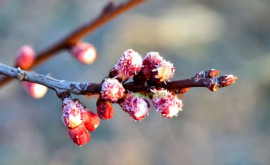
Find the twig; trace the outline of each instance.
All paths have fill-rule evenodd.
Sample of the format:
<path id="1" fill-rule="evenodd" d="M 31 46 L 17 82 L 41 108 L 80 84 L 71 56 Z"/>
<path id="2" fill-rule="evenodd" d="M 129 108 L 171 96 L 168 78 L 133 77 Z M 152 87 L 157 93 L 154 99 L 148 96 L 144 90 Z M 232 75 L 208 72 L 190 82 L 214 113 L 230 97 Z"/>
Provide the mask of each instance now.
<path id="1" fill-rule="evenodd" d="M 3 74 L 12 78 L 15 78 L 21 81 L 27 81 L 40 84 L 46 86 L 51 89 L 55 90 L 59 97 L 62 93 L 71 93 L 79 95 L 99 94 L 101 90 L 101 84 L 96 83 L 84 82 L 71 82 L 63 80 L 59 80 L 51 77 L 47 75 L 43 75 L 29 72 L 22 70 L 18 68 L 11 67 L 0 63 L 0 74 Z M 165 84 L 160 85 L 157 87 L 162 87 L 169 90 L 177 90 L 182 88 L 195 87 L 206 87 L 212 91 L 216 91 L 218 88 L 223 87 L 230 85 L 236 81 L 238 77 L 231 75 L 225 75 L 227 76 L 222 76 L 214 78 L 203 78 L 193 77 L 189 79 L 175 81 Z M 132 82 L 124 84 L 124 88 L 129 91 L 136 92 L 146 92 L 149 87 L 143 84 L 136 84 Z"/>
<path id="2" fill-rule="evenodd" d="M 147 0 L 127 0 L 127 2 L 117 5 L 112 1 L 107 4 L 102 11 L 99 16 L 96 17 L 96 18 L 89 22 L 81 26 L 56 43 L 51 45 L 51 46 L 37 54 L 37 56 L 32 66 L 31 66 L 26 70 L 30 70 L 35 67 L 39 65 L 55 55 L 55 53 L 59 53 L 58 52 L 67 48 L 73 45 L 77 42 L 83 37 L 92 32 L 109 21 L 121 14 L 134 7 L 146 1 Z M 12 80 L 12 78 L 10 77 L 3 77 L 0 81 L 0 87 L 4 86 L 6 84 Z"/>

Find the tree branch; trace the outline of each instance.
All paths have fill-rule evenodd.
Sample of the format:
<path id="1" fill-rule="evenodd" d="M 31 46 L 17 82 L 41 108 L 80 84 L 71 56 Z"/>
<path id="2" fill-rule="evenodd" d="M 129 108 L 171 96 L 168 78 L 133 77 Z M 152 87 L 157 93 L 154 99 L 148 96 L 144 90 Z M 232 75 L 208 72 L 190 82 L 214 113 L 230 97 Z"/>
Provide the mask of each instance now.
<path id="1" fill-rule="evenodd" d="M 40 84 L 46 86 L 56 92 L 59 97 L 63 93 L 71 93 L 79 95 L 86 95 L 99 94 L 101 90 L 101 84 L 86 82 L 71 82 L 63 80 L 59 80 L 51 77 L 47 75 L 43 75 L 29 72 L 22 70 L 18 68 L 11 67 L 0 63 L 0 73 L 10 77 L 17 79 L 21 81 L 26 81 Z M 237 80 L 237 76 L 230 75 L 222 76 L 214 78 L 210 78 L 200 77 L 196 74 L 197 75 L 189 79 L 174 81 L 170 82 L 166 84 L 157 85 L 158 87 L 162 87 L 171 91 L 178 90 L 183 88 L 196 87 L 206 87 L 212 91 L 216 91 L 218 88 L 223 87 L 229 86 Z M 123 84 L 125 89 L 129 91 L 136 92 L 146 92 L 151 87 L 144 84 L 136 84 L 133 82 L 129 83 Z"/>
<path id="2" fill-rule="evenodd" d="M 146 1 L 147 0 L 127 0 L 127 2 L 119 4 L 120 5 L 115 5 L 114 1 L 110 1 L 103 9 L 99 16 L 76 29 L 69 34 L 65 37 L 57 42 L 46 49 L 37 54 L 37 56 L 33 64 L 26 70 L 30 70 L 44 62 L 60 51 L 69 47 L 75 44 L 83 37 L 91 33 L 98 28 L 114 18 L 132 8 Z M 12 80 L 12 78 L 10 77 L 3 77 L 0 81 L 0 87 L 4 86 L 6 84 Z"/>

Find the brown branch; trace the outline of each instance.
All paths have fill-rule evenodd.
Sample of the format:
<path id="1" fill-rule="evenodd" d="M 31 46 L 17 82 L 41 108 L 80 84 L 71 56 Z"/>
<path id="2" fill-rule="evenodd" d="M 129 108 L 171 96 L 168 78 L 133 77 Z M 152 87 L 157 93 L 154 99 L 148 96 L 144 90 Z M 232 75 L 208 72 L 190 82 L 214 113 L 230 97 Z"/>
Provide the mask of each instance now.
<path id="1" fill-rule="evenodd" d="M 0 63 L 0 74 L 3 74 L 12 78 L 15 78 L 21 81 L 27 81 L 40 84 L 46 86 L 51 89 L 55 90 L 58 96 L 64 93 L 71 93 L 79 95 L 86 95 L 99 94 L 101 90 L 101 84 L 86 82 L 71 82 L 63 80 L 59 80 L 48 76 L 29 72 L 22 70 L 18 68 L 11 67 Z M 162 87 L 171 91 L 178 90 L 183 88 L 196 87 L 206 87 L 212 91 L 216 91 L 219 88 L 229 86 L 237 80 L 237 77 L 232 75 L 225 75 L 227 76 L 222 76 L 214 78 L 205 78 L 206 76 L 203 77 L 195 76 L 189 79 L 174 81 L 170 82 L 166 84 L 158 85 L 158 87 Z M 124 84 L 124 88 L 129 91 L 136 92 L 147 92 L 152 86 L 147 86 L 143 84 L 136 84 L 133 82 Z"/>
<path id="2" fill-rule="evenodd" d="M 31 66 L 26 70 L 30 70 L 37 66 L 41 64 L 52 57 L 57 53 L 60 51 L 65 49 L 73 45 L 77 42 L 83 37 L 91 33 L 95 30 L 114 18 L 132 8 L 146 1 L 147 0 L 127 0 L 127 2 L 117 5 L 115 5 L 114 1 L 110 1 L 103 9 L 99 16 L 76 29 L 65 37 L 57 42 L 46 49 L 37 54 L 37 56 L 32 66 Z M 10 77 L 3 77 L 0 81 L 0 87 L 4 86 L 6 84 L 12 80 L 12 78 Z"/>

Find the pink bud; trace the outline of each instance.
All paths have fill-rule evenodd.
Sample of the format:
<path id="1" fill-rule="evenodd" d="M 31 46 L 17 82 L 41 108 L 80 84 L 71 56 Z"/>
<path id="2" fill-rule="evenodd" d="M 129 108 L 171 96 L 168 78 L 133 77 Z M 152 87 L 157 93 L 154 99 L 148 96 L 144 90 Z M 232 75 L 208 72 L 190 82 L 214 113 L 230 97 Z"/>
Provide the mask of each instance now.
<path id="1" fill-rule="evenodd" d="M 108 101 L 102 100 L 103 99 L 98 99 L 96 104 L 97 106 L 97 113 L 100 118 L 104 120 L 107 120 L 112 118 L 114 114 L 114 112 L 112 104 Z"/>
<path id="2" fill-rule="evenodd" d="M 117 78 L 122 81 L 124 81 L 130 78 L 139 72 L 142 66 L 142 58 L 138 53 L 131 49 L 128 49 L 123 53 L 118 62 L 115 66 L 114 68 L 117 72 Z"/>
<path id="3" fill-rule="evenodd" d="M 30 95 L 34 98 L 39 99 L 43 97 L 47 92 L 47 87 L 39 84 L 25 81 L 23 81 L 22 84 L 24 88 L 27 92 Z"/>
<path id="4" fill-rule="evenodd" d="M 32 47 L 25 45 L 27 46 L 23 46 L 17 53 L 16 59 L 15 62 L 16 60 L 16 65 L 21 68 L 23 69 L 27 69 L 33 64 L 35 57 L 35 53 Z"/>
<path id="5" fill-rule="evenodd" d="M 81 124 L 76 127 L 74 128 L 68 128 L 68 132 L 70 136 L 70 137 L 74 143 L 80 146 L 81 146 L 87 143 L 90 139 L 90 135 L 86 128 L 85 128 L 84 124 Z"/>
<path id="6" fill-rule="evenodd" d="M 63 112 L 62 117 L 62 119 L 65 125 L 69 128 L 74 128 L 76 127 L 83 122 L 84 122 L 86 115 L 85 107 L 76 99 L 73 99 L 70 97 L 63 99 L 62 108 Z"/>
<path id="7" fill-rule="evenodd" d="M 165 60 L 162 61 L 162 62 L 157 65 L 155 69 L 151 70 L 153 71 L 153 77 L 157 79 L 159 79 L 159 81 L 164 82 L 170 81 L 168 80 L 174 76 L 174 74 L 175 70 L 172 63 L 169 62 Z"/>
<path id="8" fill-rule="evenodd" d="M 94 46 L 88 43 L 84 42 L 80 42 L 78 43 L 74 46 L 72 47 L 71 52 L 71 53 L 80 63 L 88 65 L 93 63 L 96 59 L 97 58 L 97 54 L 96 50 Z"/>
<path id="9" fill-rule="evenodd" d="M 123 86 L 117 79 L 107 78 L 106 78 L 103 83 L 102 85 L 101 94 L 102 99 L 103 99 L 107 101 L 113 102 L 117 102 L 119 99 L 123 97 L 125 90 Z"/>
<path id="10" fill-rule="evenodd" d="M 179 99 L 174 95 L 170 92 L 165 89 L 153 89 L 150 91 L 154 94 L 151 97 L 153 104 L 157 111 L 158 112 L 164 117 L 167 118 L 172 118 L 173 116 L 177 116 L 178 112 L 181 111 L 182 111 L 182 105 L 183 107 L 182 100 Z"/>
<path id="11" fill-rule="evenodd" d="M 154 69 L 164 60 L 163 57 L 160 56 L 158 52 L 149 52 L 143 60 L 143 66 L 141 70 L 141 71 L 145 77 L 145 78 L 147 81 L 150 77 L 152 73 L 153 68 Z"/>
<path id="12" fill-rule="evenodd" d="M 132 93 L 127 93 L 125 98 L 123 102 L 120 104 L 123 110 L 129 114 L 134 120 L 139 120 L 139 121 L 143 119 L 149 114 L 150 106 L 150 105 L 147 100 L 138 96 L 136 96 Z"/>

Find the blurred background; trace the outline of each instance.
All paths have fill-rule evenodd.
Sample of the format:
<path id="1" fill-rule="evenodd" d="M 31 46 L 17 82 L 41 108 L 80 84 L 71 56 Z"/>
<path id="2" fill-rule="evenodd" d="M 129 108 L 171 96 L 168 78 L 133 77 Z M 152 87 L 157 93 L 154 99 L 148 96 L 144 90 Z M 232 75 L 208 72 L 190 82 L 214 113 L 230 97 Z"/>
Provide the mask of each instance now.
<path id="1" fill-rule="evenodd" d="M 174 80 L 192 77 L 198 71 L 214 68 L 222 71 L 221 74 L 233 74 L 238 76 L 239 80 L 231 86 L 211 93 L 207 88 L 192 88 L 183 99 L 184 107 L 178 118 L 164 119 L 152 108 L 149 116 L 141 122 L 135 122 L 115 104 L 115 117 L 108 121 L 101 121 L 101 125 L 92 135 L 89 143 L 81 147 L 76 146 L 71 140 L 61 119 L 61 102 L 51 90 L 41 99 L 37 100 L 28 95 L 18 81 L 13 81 L 0 89 L 0 164 L 51 165 L 99 164 L 110 165 L 156 165 L 173 164 L 195 165 L 199 164 L 216 165 L 270 165 L 270 74 L 270 0 L 151 0 L 113 20 L 83 39 L 96 47 L 99 55 L 97 60 L 92 65 L 86 66 L 82 65 L 73 59 L 68 52 L 64 51 L 34 70 L 36 73 L 49 74 L 58 79 L 63 79 L 71 81 L 83 81 L 100 82 L 115 64 L 124 50 L 132 48 L 144 56 L 148 51 L 157 51 L 175 65 L 176 73 Z M 108 0 L 0 0 L 0 62 L 9 65 L 13 65 L 16 53 L 21 46 L 27 44 L 32 45 L 36 51 L 40 51 L 57 41 L 78 26 L 96 17 Z M 95 99 L 86 100 L 84 96 L 76 96 L 90 109 L 95 110 Z"/>

